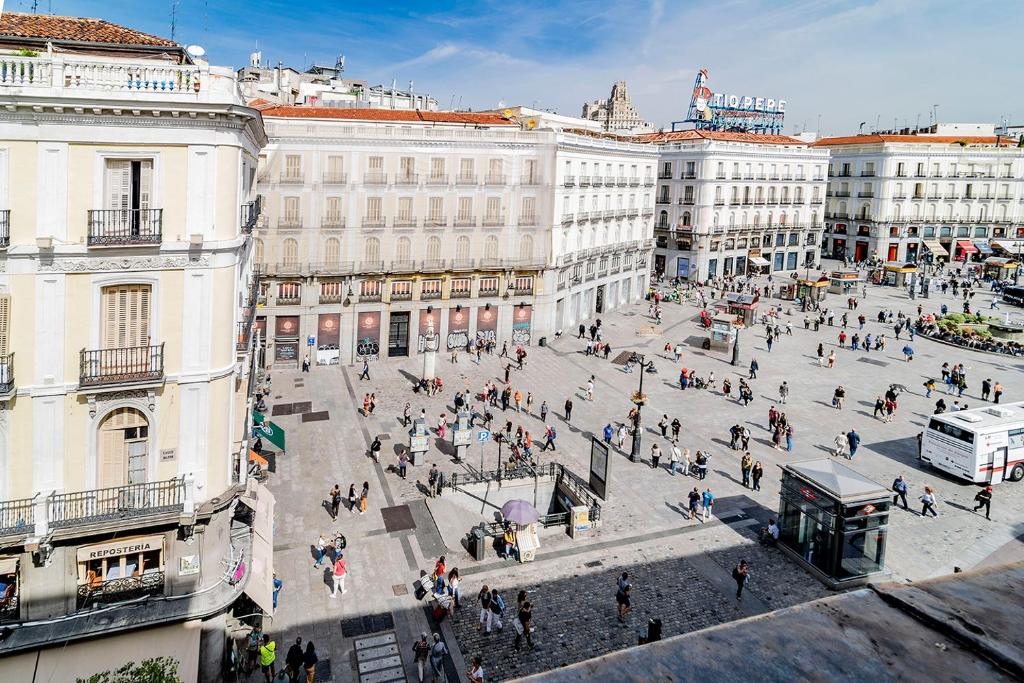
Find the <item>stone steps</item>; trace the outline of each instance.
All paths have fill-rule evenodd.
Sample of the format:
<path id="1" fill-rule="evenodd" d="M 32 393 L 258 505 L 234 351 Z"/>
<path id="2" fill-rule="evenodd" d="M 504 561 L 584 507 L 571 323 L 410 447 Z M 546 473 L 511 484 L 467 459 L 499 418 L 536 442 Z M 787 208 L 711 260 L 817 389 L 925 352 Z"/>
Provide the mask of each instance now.
<path id="1" fill-rule="evenodd" d="M 394 632 L 386 632 L 354 639 L 359 678 L 360 683 L 386 683 L 392 681 L 406 681 L 406 675 L 401 657 L 398 650 L 397 638 Z"/>

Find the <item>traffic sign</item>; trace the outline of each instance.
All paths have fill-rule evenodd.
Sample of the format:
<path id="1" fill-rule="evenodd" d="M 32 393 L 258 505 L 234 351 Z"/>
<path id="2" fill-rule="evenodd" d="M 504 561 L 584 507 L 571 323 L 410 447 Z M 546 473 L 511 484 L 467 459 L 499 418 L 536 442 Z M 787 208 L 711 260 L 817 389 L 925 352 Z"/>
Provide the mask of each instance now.
<path id="1" fill-rule="evenodd" d="M 479 443 L 483 443 L 487 441 L 491 438 L 491 432 L 487 430 L 482 430 L 477 433 L 477 440 Z"/>

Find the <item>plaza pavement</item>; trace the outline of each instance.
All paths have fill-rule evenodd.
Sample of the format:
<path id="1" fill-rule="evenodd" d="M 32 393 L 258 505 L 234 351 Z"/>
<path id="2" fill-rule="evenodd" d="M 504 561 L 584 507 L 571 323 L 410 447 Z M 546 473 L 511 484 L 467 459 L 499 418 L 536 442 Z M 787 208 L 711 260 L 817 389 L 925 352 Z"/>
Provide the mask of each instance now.
<path id="1" fill-rule="evenodd" d="M 426 504 L 418 486 L 433 461 L 449 473 L 462 470 L 433 445 L 424 465 L 412 468 L 406 482 L 384 468 L 397 462 L 395 446 L 407 441 L 398 419 L 407 400 L 416 415 L 423 406 L 432 425 L 442 411 L 452 416 L 451 399 L 459 388 L 476 394 L 488 378 L 500 380 L 505 361 L 485 355 L 479 366 L 463 353 L 454 365 L 440 352 L 436 369 L 446 383 L 446 393 L 428 398 L 410 392 L 411 379 L 421 373 L 420 357 L 372 364 L 370 381 L 358 382 L 358 368 L 316 367 L 309 374 L 275 370 L 271 405 L 305 401 L 304 412 L 328 412 L 329 420 L 303 422 L 300 414 L 272 418 L 288 431 L 288 453 L 276 456 L 269 485 L 277 498 L 274 569 L 284 582 L 279 608 L 268 628 L 278 641 L 281 658 L 296 635 L 313 640 L 332 673 L 317 680 L 357 681 L 355 638 L 341 635 L 344 619 L 349 633 L 360 617 L 370 631 L 382 625 L 365 617 L 391 614 L 404 670 L 416 681 L 411 648 L 416 633 L 435 629 L 411 594 L 411 582 L 443 552 L 462 572 L 463 607 L 453 625 L 446 620 L 440 629 L 453 653 L 449 674 L 461 675 L 470 656 L 481 653 L 489 679 L 509 679 L 633 645 L 648 616 L 662 618 L 665 637 L 826 595 L 819 582 L 777 552 L 765 550 L 754 542 L 755 531 L 778 506 L 779 463 L 825 456 L 836 433 L 856 427 L 863 440 L 853 467 L 887 487 L 899 472 L 908 480 L 912 504 L 927 483 L 937 490 L 939 517 L 931 520 L 897 509 L 891 515 L 886 563 L 893 579 L 911 581 L 996 562 L 1016 551 L 1023 501 L 1015 483 L 996 486 L 991 522 L 969 511 L 977 489 L 917 465 L 915 437 L 935 405 L 920 386 L 927 375 L 936 378 L 942 361 L 965 363 L 970 386 L 964 398 L 972 407 L 982 405 L 977 392 L 985 376 L 1004 383 L 1004 402 L 1024 395 L 1021 360 L 962 350 L 917 337 L 915 361 L 906 364 L 889 325 L 872 322 L 879 307 L 914 313 L 918 302 L 935 311 L 942 301 L 959 311 L 951 297 L 911 301 L 901 289 L 870 287 L 857 312 L 869 318 L 864 332 L 887 334 L 887 350 L 868 353 L 836 349 L 839 363 L 832 370 L 816 365 L 817 342 L 836 348 L 838 327 L 805 330 L 798 310 L 790 318 L 794 329 L 767 352 L 761 325 L 741 334 L 741 365 L 733 368 L 721 353 L 701 351 L 694 305 L 664 304 L 664 323 L 653 337 L 636 333 L 651 326 L 645 301 L 602 316 L 604 338 L 613 348 L 611 359 L 624 349 L 649 354 L 659 372 L 645 377 L 643 464 L 614 456 L 600 530 L 578 542 L 548 530 L 534 564 L 504 563 L 493 554 L 476 564 L 453 535 L 442 538 Z M 587 473 L 590 432 L 598 434 L 606 422 L 624 420 L 640 373 L 625 374 L 610 362 L 582 355 L 583 343 L 571 334 L 530 349 L 526 369 L 512 372 L 512 387 L 535 393 L 534 414 L 545 399 L 558 433 L 556 459 L 580 474 Z M 705 525 L 683 517 L 687 491 L 699 482 L 666 472 L 668 446 L 654 426 L 663 413 L 684 423 L 680 446 L 713 452 L 706 485 L 718 496 L 715 519 Z M 516 593 L 526 588 L 535 604 L 538 650 L 511 653 L 512 630 L 487 638 L 475 633 L 475 594 L 483 582 L 501 590 L 513 613 Z M 311 546 L 319 533 L 340 527 L 349 539 L 347 594 L 330 600 L 327 575 L 312 568 Z M 760 363 L 754 402 L 747 408 L 716 391 L 678 390 L 679 367 L 696 368 L 700 376 L 745 378 L 751 356 Z M 740 486 L 739 453 L 728 449 L 728 427 L 738 422 L 751 428 L 751 454 L 765 466 L 761 492 Z M 321 504 L 333 483 L 360 485 L 370 483 L 370 511 L 362 516 L 343 510 L 334 524 Z M 769 406 L 782 407 L 796 429 L 793 453 L 772 450 L 766 426 Z M 908 386 L 893 424 L 871 418 L 873 401 L 892 381 Z M 634 576 L 634 613 L 623 627 L 614 620 L 615 577 L 624 569 Z M 416 529 L 388 533 L 379 509 L 408 503 Z M 729 572 L 741 556 L 753 565 L 750 596 L 737 604 Z M 386 435 L 381 466 L 366 457 L 367 444 L 377 434 Z M 678 364 L 661 356 L 666 341 L 684 343 L 686 353 Z M 359 414 L 363 393 L 376 392 L 378 409 L 367 419 Z M 840 412 L 830 406 L 832 391 L 839 383 L 847 388 L 847 407 Z M 537 417 L 511 415 L 539 440 L 544 430 Z M 646 462 L 653 441 L 663 446 L 662 469 L 652 470 Z M 776 389 L 784 378 L 792 387 L 788 404 L 779 406 Z M 585 401 L 583 385 L 592 373 L 596 378 L 594 402 Z M 566 397 L 575 403 L 571 426 L 561 420 Z M 846 297 L 830 296 L 826 303 L 842 314 Z M 477 445 L 472 446 L 468 461 L 479 463 Z M 465 532 L 480 519 L 467 514 Z M 496 447 L 489 444 L 484 453 L 493 462 Z M 975 304 L 987 303 L 988 294 L 978 294 Z"/>

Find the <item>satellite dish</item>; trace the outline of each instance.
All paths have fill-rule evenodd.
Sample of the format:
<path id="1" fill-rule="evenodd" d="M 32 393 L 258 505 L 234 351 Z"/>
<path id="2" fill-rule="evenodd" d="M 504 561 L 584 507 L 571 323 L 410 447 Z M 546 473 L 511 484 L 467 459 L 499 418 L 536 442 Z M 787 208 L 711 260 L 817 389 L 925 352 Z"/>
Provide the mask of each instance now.
<path id="1" fill-rule="evenodd" d="M 186 51 L 190 56 L 194 58 L 198 58 L 202 57 L 206 54 L 206 50 L 202 47 L 198 45 L 190 45 L 186 47 Z"/>

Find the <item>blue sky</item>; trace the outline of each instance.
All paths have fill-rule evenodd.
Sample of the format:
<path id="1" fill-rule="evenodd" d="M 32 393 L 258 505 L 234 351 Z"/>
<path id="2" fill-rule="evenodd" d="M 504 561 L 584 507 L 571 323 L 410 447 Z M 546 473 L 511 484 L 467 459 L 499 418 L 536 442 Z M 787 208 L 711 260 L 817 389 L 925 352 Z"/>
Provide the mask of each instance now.
<path id="1" fill-rule="evenodd" d="M 396 2 L 299 0 L 178 0 L 176 40 L 204 45 L 212 63 L 241 66 L 258 44 L 265 59 L 299 67 L 313 62 L 332 63 L 340 52 L 347 56 L 347 75 L 379 83 L 415 81 L 416 91 L 432 93 L 445 108 L 453 102 L 477 109 L 496 107 L 498 103 L 534 105 L 577 116 L 584 100 L 606 97 L 613 81 L 626 78 L 635 104 L 646 118 L 661 126 L 684 117 L 696 70 L 708 67 L 714 91 L 787 99 L 786 132 L 816 129 L 820 114 L 822 134 L 854 133 L 863 120 L 866 129 L 928 122 L 933 104 L 938 104 L 938 120 L 969 122 L 1024 122 L 1024 91 L 1021 87 L 1019 46 L 1024 4 L 1021 0 L 629 0 L 616 3 L 596 0 Z M 38 0 L 41 11 L 100 17 L 163 36 L 170 36 L 170 0 Z M 6 0 L 5 10 L 27 10 L 31 0 Z"/>

